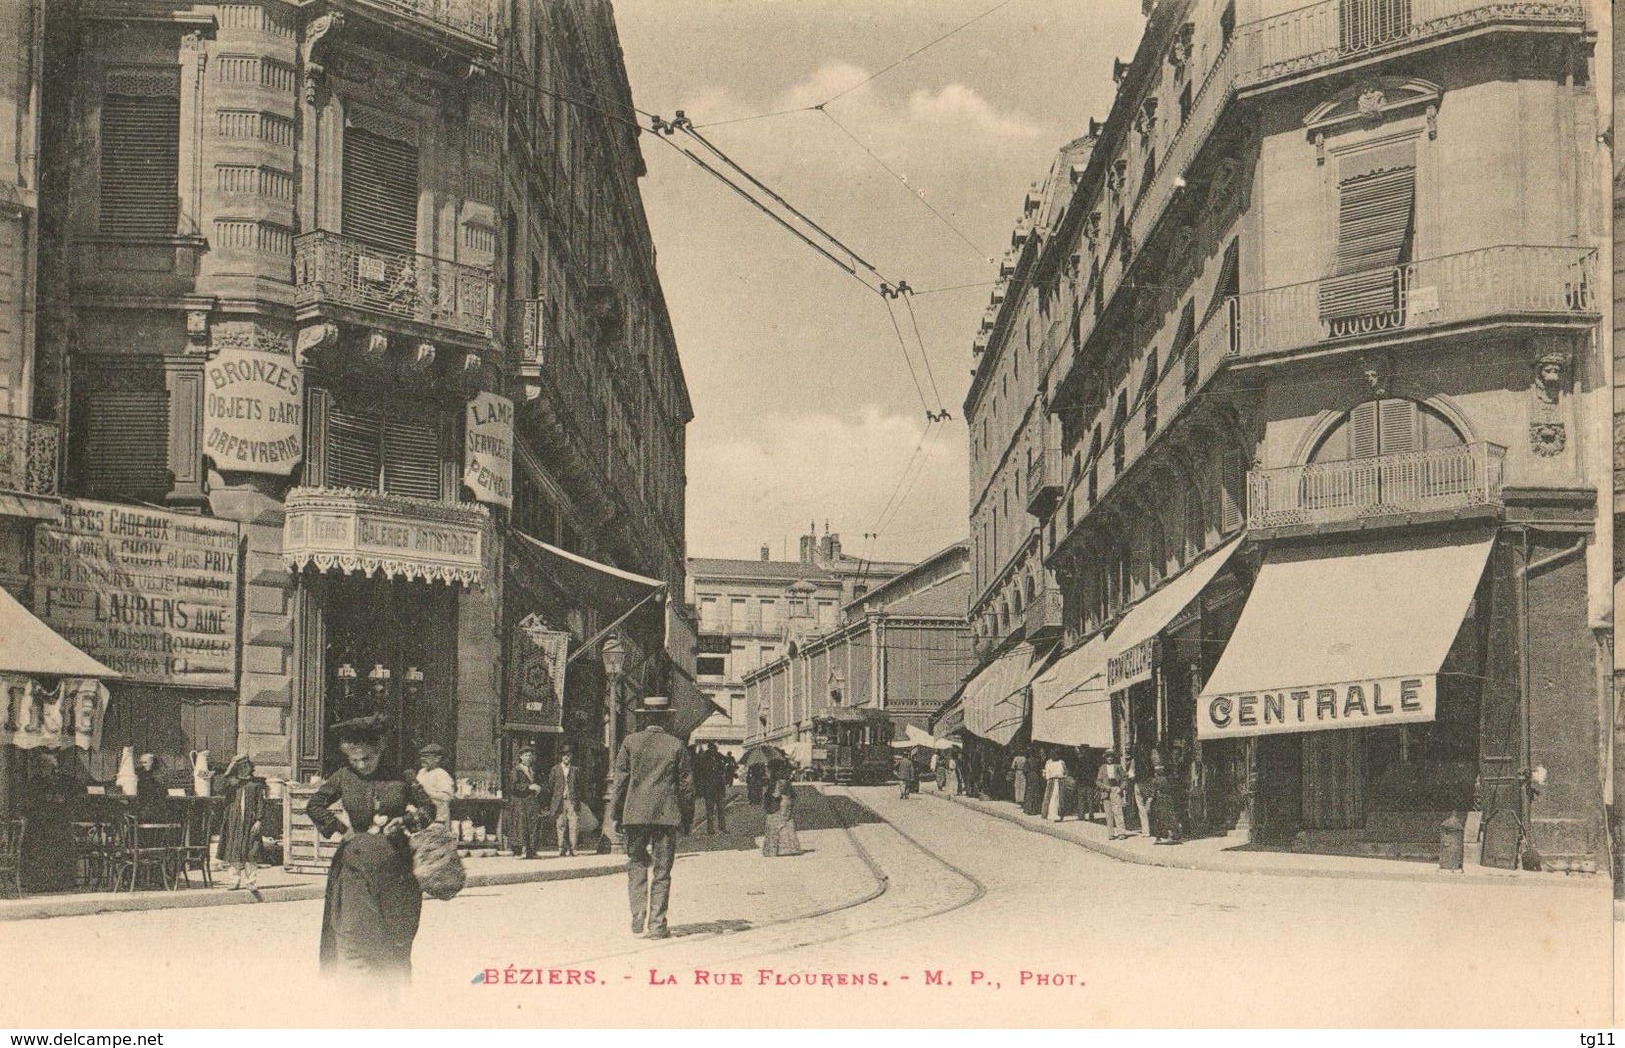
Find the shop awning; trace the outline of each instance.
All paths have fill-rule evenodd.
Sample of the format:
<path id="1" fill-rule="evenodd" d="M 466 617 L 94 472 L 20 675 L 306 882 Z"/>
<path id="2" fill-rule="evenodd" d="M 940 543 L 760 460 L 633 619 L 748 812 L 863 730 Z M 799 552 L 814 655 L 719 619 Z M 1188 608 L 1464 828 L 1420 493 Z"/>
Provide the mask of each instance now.
<path id="1" fill-rule="evenodd" d="M 79 649 L 55 632 L 3 589 L 0 589 L 0 673 L 7 673 L 50 677 L 117 678 L 120 674 Z"/>
<path id="2" fill-rule="evenodd" d="M 715 714 L 729 715 L 729 711 L 712 700 L 682 668 L 673 663 L 670 676 L 674 734 L 681 739 L 685 739 L 698 727 Z"/>
<path id="3" fill-rule="evenodd" d="M 933 736 L 941 741 L 949 736 L 961 733 L 964 729 L 964 710 L 962 694 L 953 699 L 934 715 L 932 725 Z"/>
<path id="4" fill-rule="evenodd" d="M 983 669 L 967 686 L 964 693 L 965 730 L 1001 745 L 1007 745 L 1020 729 L 1029 713 L 1027 687 L 1042 664 L 1034 660 L 1035 650 L 1031 643 L 1019 643 Z"/>
<path id="5" fill-rule="evenodd" d="M 1240 546 L 1243 536 L 1237 536 L 1136 604 L 1111 632 L 1105 651 L 1107 666 L 1107 687 L 1114 691 L 1149 677 L 1151 672 L 1150 648 L 1156 637 L 1188 607 L 1225 566 Z"/>
<path id="6" fill-rule="evenodd" d="M 1033 740 L 1071 746 L 1112 747 L 1114 739 L 1110 698 L 1105 682 L 1107 635 L 1102 633 L 1062 657 L 1032 682 L 1033 724 Z"/>
<path id="7" fill-rule="evenodd" d="M 664 582 L 598 562 L 541 541 L 520 531 L 509 532 L 521 540 L 513 546 L 530 559 L 550 581 L 565 592 L 591 603 L 633 603 L 646 597 L 655 590 L 665 588 Z"/>
<path id="8" fill-rule="evenodd" d="M 1402 535 L 1272 551 L 1264 563 L 1234 631 L 1197 704 L 1198 737 L 1205 739 L 1427 721 L 1434 719 L 1437 674 L 1458 633 L 1486 565 L 1494 534 L 1476 531 L 1468 535 Z"/>

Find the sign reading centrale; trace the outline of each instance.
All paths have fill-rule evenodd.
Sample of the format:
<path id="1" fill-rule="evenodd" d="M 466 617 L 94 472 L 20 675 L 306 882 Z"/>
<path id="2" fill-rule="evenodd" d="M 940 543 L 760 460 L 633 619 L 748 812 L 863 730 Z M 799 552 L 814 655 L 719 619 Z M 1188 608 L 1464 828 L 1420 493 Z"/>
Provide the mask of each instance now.
<path id="1" fill-rule="evenodd" d="M 478 585 L 482 576 L 483 539 L 489 513 L 478 504 L 444 504 L 341 489 L 295 488 L 286 496 L 283 541 L 283 558 L 295 571 L 308 567 L 398 578 Z"/>
<path id="2" fill-rule="evenodd" d="M 204 399 L 204 450 L 219 470 L 289 475 L 302 456 L 302 413 L 303 379 L 293 359 L 273 353 L 239 349 L 223 350 L 206 365 Z"/>
<path id="3" fill-rule="evenodd" d="M 1432 674 L 1300 687 L 1289 686 L 1278 690 L 1244 694 L 1203 694 L 1197 704 L 1198 739 L 1213 739 L 1323 730 L 1373 727 L 1391 724 L 1426 722 L 1436 719 L 1436 678 Z"/>
<path id="4" fill-rule="evenodd" d="M 36 532 L 33 612 L 75 646 L 132 681 L 209 688 L 236 687 L 240 536 L 236 523 L 133 506 L 65 499 L 61 525 L 40 524 Z"/>
<path id="5" fill-rule="evenodd" d="M 481 392 L 468 402 L 466 407 L 464 484 L 471 490 L 478 501 L 511 508 L 513 503 L 513 426 L 514 408 L 511 400 L 493 393 Z"/>

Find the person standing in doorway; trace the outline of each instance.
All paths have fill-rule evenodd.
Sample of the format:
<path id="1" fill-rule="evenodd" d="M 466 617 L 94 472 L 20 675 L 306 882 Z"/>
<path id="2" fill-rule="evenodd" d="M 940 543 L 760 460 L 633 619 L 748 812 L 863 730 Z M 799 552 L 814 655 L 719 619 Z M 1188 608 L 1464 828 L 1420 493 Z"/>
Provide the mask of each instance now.
<path id="1" fill-rule="evenodd" d="M 542 789 L 535 764 L 536 754 L 534 747 L 527 745 L 521 749 L 518 763 L 510 775 L 507 811 L 505 815 L 505 831 L 511 852 L 524 859 L 534 859 L 542 838 L 541 799 Z"/>
<path id="2" fill-rule="evenodd" d="M 575 856 L 579 825 L 577 804 L 580 796 L 579 769 L 573 765 L 573 748 L 565 745 L 558 762 L 551 770 L 549 776 L 550 815 L 555 821 L 560 856 Z"/>
<path id="3" fill-rule="evenodd" d="M 610 811 L 615 825 L 624 832 L 628 857 L 628 885 L 632 933 L 662 940 L 670 936 L 667 920 L 672 870 L 678 833 L 688 834 L 693 822 L 695 796 L 692 767 L 687 750 L 669 730 L 670 699 L 661 695 L 644 698 L 637 712 L 643 728 L 625 739 L 615 759 Z"/>
<path id="4" fill-rule="evenodd" d="M 1099 802 L 1104 809 L 1109 841 L 1126 837 L 1123 824 L 1124 810 L 1124 790 L 1122 769 L 1114 753 L 1108 751 L 1097 772 L 1095 783 Z"/>
<path id="5" fill-rule="evenodd" d="M 415 779 L 434 803 L 436 821 L 443 825 L 449 825 L 451 816 L 451 803 L 456 791 L 454 780 L 444 766 L 445 749 L 437 743 L 430 743 L 419 750 L 419 760 L 420 768 Z"/>

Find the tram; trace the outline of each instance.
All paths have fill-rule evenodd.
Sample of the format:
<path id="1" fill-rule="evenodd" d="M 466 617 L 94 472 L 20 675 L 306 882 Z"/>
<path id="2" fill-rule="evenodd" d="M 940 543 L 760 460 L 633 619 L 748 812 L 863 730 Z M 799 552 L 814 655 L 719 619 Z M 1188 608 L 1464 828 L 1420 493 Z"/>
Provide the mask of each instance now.
<path id="1" fill-rule="evenodd" d="M 811 771 L 814 778 L 823 781 L 844 784 L 877 784 L 891 781 L 894 755 L 891 745 L 894 728 L 892 721 L 884 711 L 871 708 L 834 707 L 814 717 Z"/>

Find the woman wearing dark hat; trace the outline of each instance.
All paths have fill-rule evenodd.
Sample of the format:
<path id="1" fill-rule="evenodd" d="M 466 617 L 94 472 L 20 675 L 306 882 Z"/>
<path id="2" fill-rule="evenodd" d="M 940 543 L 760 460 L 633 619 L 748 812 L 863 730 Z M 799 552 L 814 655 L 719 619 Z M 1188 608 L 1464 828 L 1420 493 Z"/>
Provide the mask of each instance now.
<path id="1" fill-rule="evenodd" d="M 255 766 L 247 755 L 237 755 L 223 774 L 221 790 L 225 801 L 225 812 L 217 853 L 218 859 L 228 865 L 232 872 L 231 890 L 247 889 L 251 892 L 257 892 L 257 864 L 259 859 L 261 834 L 267 791 L 265 780 L 255 776 Z"/>
<path id="2" fill-rule="evenodd" d="M 434 804 L 419 785 L 396 770 L 385 770 L 380 764 L 387 719 L 377 716 L 341 722 L 334 726 L 337 743 L 348 764 L 327 778 L 310 800 L 305 811 L 325 837 L 342 833 L 344 838 L 332 860 L 326 890 L 320 954 L 323 969 L 331 972 L 405 982 L 410 977 L 412 948 L 421 915 L 422 893 L 414 877 L 406 832 L 422 828 L 433 820 Z M 342 806 L 348 826 L 333 809 Z"/>
<path id="3" fill-rule="evenodd" d="M 536 767 L 536 752 L 534 746 L 526 745 L 520 751 L 518 765 L 514 768 L 509 781 L 509 801 L 505 817 L 505 831 L 511 852 L 525 859 L 535 859 L 537 852 L 544 846 L 542 838 L 544 822 L 541 795 L 543 791 Z"/>

